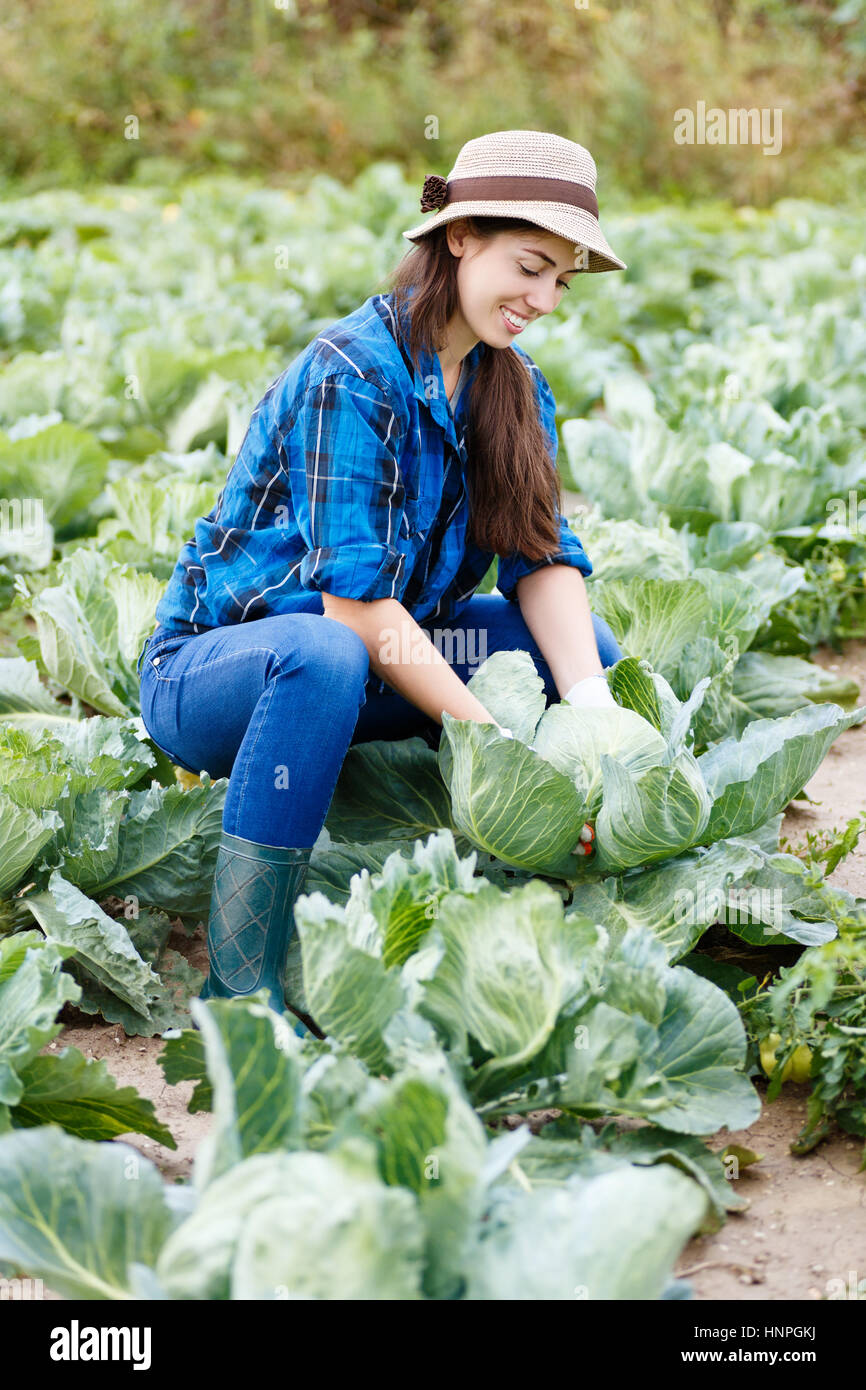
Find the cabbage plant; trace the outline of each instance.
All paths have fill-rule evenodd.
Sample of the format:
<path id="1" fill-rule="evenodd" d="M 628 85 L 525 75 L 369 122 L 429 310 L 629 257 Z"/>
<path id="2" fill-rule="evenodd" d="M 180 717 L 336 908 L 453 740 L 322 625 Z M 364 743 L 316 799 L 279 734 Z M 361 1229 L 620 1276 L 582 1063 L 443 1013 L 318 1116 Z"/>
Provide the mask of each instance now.
<path id="1" fill-rule="evenodd" d="M 506 863 L 531 872 L 573 880 L 654 863 L 719 840 L 753 834 L 779 813 L 809 780 L 839 733 L 866 718 L 866 705 L 848 713 L 833 704 L 809 705 L 781 718 L 751 720 L 741 737 L 721 738 L 697 758 L 692 750 L 691 722 L 710 684 L 706 677 L 682 704 L 663 677 L 632 657 L 619 662 L 607 676 L 621 709 L 573 709 L 564 701 L 546 707 L 543 683 L 528 652 L 494 653 L 468 682 L 498 723 L 513 730 L 514 739 L 503 738 L 496 726 L 458 720 L 445 713 L 438 765 L 450 793 L 453 821 L 466 838 Z M 588 865 L 571 854 L 584 821 L 596 822 L 596 853 Z"/>

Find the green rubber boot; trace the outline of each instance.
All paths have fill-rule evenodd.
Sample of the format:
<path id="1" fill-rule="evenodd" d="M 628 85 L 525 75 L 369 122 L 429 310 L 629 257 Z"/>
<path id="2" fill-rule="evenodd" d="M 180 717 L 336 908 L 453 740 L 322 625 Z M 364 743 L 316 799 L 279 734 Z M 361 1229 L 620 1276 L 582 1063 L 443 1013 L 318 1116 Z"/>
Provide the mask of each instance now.
<path id="1" fill-rule="evenodd" d="M 285 1001 L 284 975 L 288 948 L 294 928 L 293 905 L 303 889 L 311 848 L 275 848 L 221 831 L 213 884 L 207 934 L 210 971 L 199 995 L 200 999 L 241 997 L 267 987 L 271 1007 L 281 1014 L 289 1011 L 296 1033 L 302 1036 L 312 1031 L 321 1036 L 311 1018 L 312 1029 Z"/>

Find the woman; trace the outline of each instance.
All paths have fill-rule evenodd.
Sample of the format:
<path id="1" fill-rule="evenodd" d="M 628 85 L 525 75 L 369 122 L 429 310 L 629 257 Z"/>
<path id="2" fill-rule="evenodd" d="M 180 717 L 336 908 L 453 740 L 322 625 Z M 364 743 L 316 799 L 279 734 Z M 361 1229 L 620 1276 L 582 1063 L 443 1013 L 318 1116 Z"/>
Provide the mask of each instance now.
<path id="1" fill-rule="evenodd" d="M 609 628 L 589 610 L 584 578 L 592 564 L 561 515 L 553 395 L 542 373 L 515 341 L 526 323 L 555 309 L 575 273 L 625 269 L 599 230 L 595 163 L 583 147 L 551 133 L 519 131 L 489 134 L 464 144 L 448 178 L 427 177 L 420 207 L 437 215 L 403 234 L 416 246 L 398 267 L 390 294 L 376 294 L 313 340 L 260 400 L 215 509 L 197 521 L 156 611 L 160 625 L 142 651 L 142 715 L 149 734 L 177 765 L 229 778 L 208 928 L 210 972 L 201 997 L 232 997 L 266 987 L 274 1009 L 284 1010 L 283 976 L 294 910 L 348 747 L 363 741 L 423 736 L 435 746 L 445 710 L 456 718 L 496 722 L 466 685 L 474 665 L 499 650 L 528 650 L 544 680 L 547 699 L 587 705 L 613 703 L 602 671 L 622 656 Z M 499 594 L 473 595 L 497 554 Z M 586 827 L 574 852 L 590 852 L 592 831 Z M 452 649 L 444 655 L 436 641 L 444 629 Z"/>

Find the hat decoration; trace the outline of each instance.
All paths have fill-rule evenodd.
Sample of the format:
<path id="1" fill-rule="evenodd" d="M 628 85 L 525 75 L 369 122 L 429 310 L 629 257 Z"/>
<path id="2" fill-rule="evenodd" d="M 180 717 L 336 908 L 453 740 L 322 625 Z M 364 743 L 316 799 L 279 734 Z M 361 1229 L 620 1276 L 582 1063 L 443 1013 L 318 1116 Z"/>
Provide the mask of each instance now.
<path id="1" fill-rule="evenodd" d="M 433 174 L 425 177 L 420 204 L 421 212 L 438 210 L 445 204 L 448 192 L 446 179 L 439 175 Z"/>

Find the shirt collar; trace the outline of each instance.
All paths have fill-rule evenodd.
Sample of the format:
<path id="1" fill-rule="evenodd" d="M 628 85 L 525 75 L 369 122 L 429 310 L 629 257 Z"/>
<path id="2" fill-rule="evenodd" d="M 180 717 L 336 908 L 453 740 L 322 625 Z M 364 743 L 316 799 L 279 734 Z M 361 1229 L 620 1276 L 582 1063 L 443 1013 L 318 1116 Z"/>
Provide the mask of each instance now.
<path id="1" fill-rule="evenodd" d="M 454 416 L 449 405 L 440 361 L 437 353 L 430 354 L 422 346 L 419 350 L 419 367 L 414 366 L 407 347 L 401 352 L 407 371 L 411 370 L 414 395 L 430 412 L 454 447 L 458 447 Z M 486 345 L 480 339 L 464 358 L 462 365 L 466 368 L 467 376 L 455 409 L 459 408 L 469 391 L 474 371 Z M 389 329 L 393 334 L 393 294 L 379 296 L 392 312 L 383 314 Z M 411 301 L 406 307 L 405 316 L 407 327 L 411 324 Z"/>

